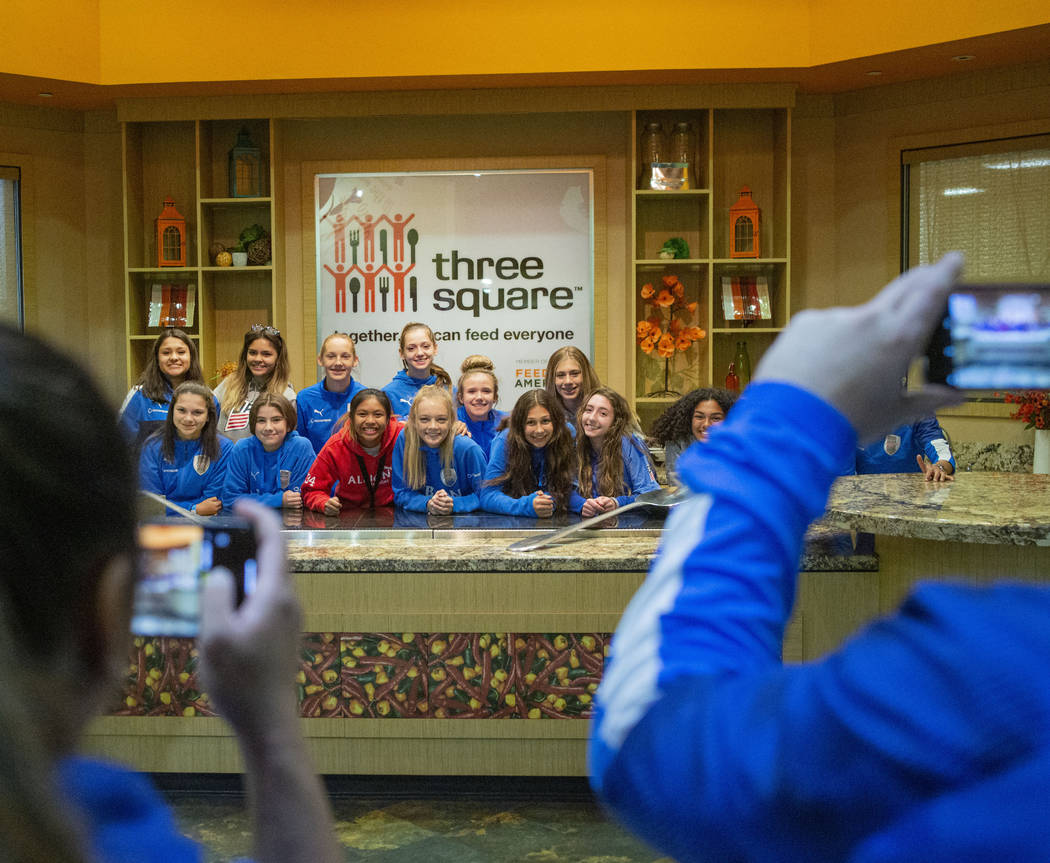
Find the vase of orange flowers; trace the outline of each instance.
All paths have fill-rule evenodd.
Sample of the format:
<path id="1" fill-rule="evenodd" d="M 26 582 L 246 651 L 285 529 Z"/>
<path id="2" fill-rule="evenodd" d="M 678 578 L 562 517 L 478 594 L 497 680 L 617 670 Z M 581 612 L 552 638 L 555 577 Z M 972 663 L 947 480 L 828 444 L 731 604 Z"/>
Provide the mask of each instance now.
<path id="1" fill-rule="evenodd" d="M 670 388 L 671 361 L 677 355 L 682 355 L 691 349 L 694 343 L 706 337 L 706 332 L 695 323 L 698 302 L 686 302 L 684 286 L 675 274 L 667 274 L 662 277 L 656 288 L 652 283 L 645 283 L 640 290 L 645 318 L 639 320 L 636 326 L 637 343 L 642 352 L 647 355 L 655 354 L 664 360 L 663 389 L 650 392 L 646 396 L 679 396 L 679 392 Z"/>
<path id="2" fill-rule="evenodd" d="M 1018 419 L 1026 422 L 1025 429 L 1035 429 L 1033 449 L 1033 473 L 1050 474 L 1050 393 L 1043 391 L 1028 391 L 1023 393 L 1008 393 L 1003 397 L 1006 403 L 1018 405 L 1017 410 L 1010 415 L 1010 419 Z"/>

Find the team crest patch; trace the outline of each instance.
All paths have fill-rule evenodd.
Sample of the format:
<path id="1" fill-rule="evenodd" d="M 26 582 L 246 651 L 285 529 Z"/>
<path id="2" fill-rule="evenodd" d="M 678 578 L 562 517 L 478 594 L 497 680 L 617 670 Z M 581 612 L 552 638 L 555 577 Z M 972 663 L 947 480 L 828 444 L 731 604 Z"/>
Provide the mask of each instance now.
<path id="1" fill-rule="evenodd" d="M 210 460 L 208 456 L 203 454 L 196 454 L 193 459 L 193 466 L 196 473 L 202 476 L 207 472 L 210 466 Z"/>
<path id="2" fill-rule="evenodd" d="M 884 444 L 884 450 L 887 455 L 893 455 L 897 453 L 900 448 L 901 442 L 900 436 L 895 434 L 890 434 L 885 437 Z"/>

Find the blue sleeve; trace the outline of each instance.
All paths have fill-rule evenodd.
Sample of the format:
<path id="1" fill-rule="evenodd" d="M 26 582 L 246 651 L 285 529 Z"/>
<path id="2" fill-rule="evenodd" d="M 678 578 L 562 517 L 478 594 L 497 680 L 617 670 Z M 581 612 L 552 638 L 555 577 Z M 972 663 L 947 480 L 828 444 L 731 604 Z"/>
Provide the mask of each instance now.
<path id="1" fill-rule="evenodd" d="M 493 440 L 488 462 L 480 495 L 481 507 L 485 511 L 507 515 L 528 516 L 536 516 L 533 502 L 536 492 L 520 498 L 514 498 L 504 493 L 502 485 L 490 485 L 484 484 L 503 475 L 506 470 L 506 434 L 500 433 Z"/>
<path id="2" fill-rule="evenodd" d="M 622 452 L 624 464 L 624 479 L 631 493 L 616 497 L 618 505 L 623 506 L 634 501 L 638 494 L 660 489 L 650 466 L 647 452 L 641 451 L 641 445 L 632 437 L 625 437 L 622 444 Z"/>
<path id="3" fill-rule="evenodd" d="M 310 441 L 312 448 L 313 443 L 309 436 L 309 430 L 307 409 L 304 397 L 307 391 L 305 389 L 299 393 L 295 402 L 295 406 L 297 417 L 297 423 L 296 428 L 299 434 Z"/>
<path id="4" fill-rule="evenodd" d="M 302 436 L 297 436 L 290 441 L 293 447 L 287 467 L 290 471 L 289 490 L 299 491 L 313 463 L 315 456 L 312 445 L 308 439 Z"/>
<path id="5" fill-rule="evenodd" d="M 141 401 L 143 397 L 140 389 L 135 389 L 128 396 L 120 414 L 119 422 L 128 440 L 133 440 L 137 437 L 139 424 L 141 420 Z"/>
<path id="6" fill-rule="evenodd" d="M 568 510 L 577 514 L 581 514 L 583 506 L 586 500 L 579 492 L 578 485 L 574 484 L 570 493 L 567 505 Z"/>
<path id="7" fill-rule="evenodd" d="M 165 491 L 160 481 L 159 462 L 161 458 L 161 450 L 160 441 L 156 439 L 150 439 L 142 448 L 139 461 L 139 484 L 141 489 L 160 495 L 165 495 Z"/>
<path id="8" fill-rule="evenodd" d="M 220 435 L 218 438 L 220 450 L 219 460 L 210 467 L 201 500 L 215 497 L 222 500 L 225 479 L 230 456 L 233 445 L 228 439 Z"/>
<path id="9" fill-rule="evenodd" d="M 252 497 L 250 481 L 251 454 L 247 446 L 241 446 L 242 441 L 234 443 L 228 455 L 221 497 L 224 509 L 231 509 L 236 501 L 243 497 Z M 251 442 L 252 438 L 244 438 L 243 443 Z"/>
<path id="10" fill-rule="evenodd" d="M 964 587 L 930 586 L 911 599 L 897 617 L 873 626 L 823 662 L 784 668 L 780 659 L 783 634 L 794 601 L 796 569 L 807 524 L 820 514 L 842 461 L 856 444 L 844 417 L 812 395 L 785 384 L 761 383 L 750 387 L 706 446 L 692 448 L 678 461 L 683 479 L 696 494 L 672 513 L 656 563 L 619 623 L 598 695 L 589 751 L 591 782 L 604 800 L 634 831 L 665 853 L 683 861 L 766 860 L 900 860 L 905 856 L 856 857 L 851 849 L 893 827 L 912 806 L 924 805 L 938 789 L 976 782 L 1029 756 L 1035 713 L 1050 709 L 1050 694 L 1030 682 L 1046 671 L 1003 676 L 1008 657 L 1041 657 L 1050 649 L 1050 592 L 1026 589 L 1042 600 L 1012 603 L 1014 627 L 981 609 L 990 599 Z M 1025 591 L 1013 584 L 996 595 Z M 1037 631 L 1039 646 L 1024 643 Z"/>
<path id="11" fill-rule="evenodd" d="M 409 511 L 420 512 L 425 512 L 427 503 L 429 499 L 426 494 L 415 489 L 408 488 L 405 481 L 404 460 L 405 441 L 406 437 L 402 432 L 395 442 L 392 459 L 392 475 L 391 479 L 395 505 Z"/>
<path id="12" fill-rule="evenodd" d="M 921 449 L 931 463 L 944 460 L 950 463 L 955 471 L 956 465 L 953 454 L 942 429 L 935 417 L 929 417 L 914 423 L 913 432 L 915 436 L 916 446 Z"/>
<path id="13" fill-rule="evenodd" d="M 469 493 L 453 496 L 453 512 L 471 512 L 479 508 L 481 503 L 480 492 L 486 469 L 486 457 L 482 448 L 469 438 L 457 437 L 454 451 L 455 465 L 458 477 L 458 485 L 460 489 L 470 489 Z"/>

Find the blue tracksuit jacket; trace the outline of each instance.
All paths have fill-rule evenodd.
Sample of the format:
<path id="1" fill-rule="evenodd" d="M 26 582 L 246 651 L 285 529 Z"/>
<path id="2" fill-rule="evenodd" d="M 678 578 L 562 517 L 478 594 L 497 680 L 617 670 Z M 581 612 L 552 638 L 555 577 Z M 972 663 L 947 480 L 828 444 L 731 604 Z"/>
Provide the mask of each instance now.
<path id="1" fill-rule="evenodd" d="M 297 393 L 296 401 L 297 423 L 296 431 L 310 442 L 316 455 L 323 447 L 332 433 L 336 424 L 347 412 L 350 401 L 357 392 L 367 387 L 354 379 L 344 393 L 338 393 L 327 390 L 323 379 L 317 383 L 306 388 Z"/>
<path id="2" fill-rule="evenodd" d="M 473 440 L 481 447 L 487 458 L 491 456 L 492 443 L 497 433 L 497 426 L 508 414 L 494 409 L 489 411 L 488 417 L 480 421 L 475 421 L 470 418 L 464 405 L 459 405 L 457 409 L 457 418 L 466 424 L 468 430 Z"/>
<path id="3" fill-rule="evenodd" d="M 637 495 L 660 488 L 651 468 L 647 454 L 634 436 L 623 436 L 621 443 L 621 451 L 624 467 L 624 482 L 630 493 L 614 497 L 620 507 L 633 501 Z M 574 489 L 570 497 L 568 509 L 579 514 L 586 499 L 579 494 L 578 489 Z M 592 454 L 592 488 L 597 484 L 598 462 L 596 454 Z"/>
<path id="4" fill-rule="evenodd" d="M 175 463 L 166 462 L 161 453 L 161 440 L 159 436 L 153 436 L 147 440 L 141 451 L 139 465 L 140 488 L 153 492 L 186 509 L 192 509 L 198 503 L 211 497 L 223 498 L 223 485 L 233 443 L 219 436 L 220 457 L 216 462 L 210 462 L 200 455 L 200 440 L 175 440 Z"/>
<path id="5" fill-rule="evenodd" d="M 231 508 L 237 499 L 247 496 L 255 498 L 264 504 L 281 509 L 284 490 L 299 491 L 302 484 L 314 460 L 313 450 L 308 440 L 292 430 L 287 436 L 282 446 L 273 453 L 266 452 L 261 443 L 254 435 L 235 442 L 230 457 L 223 489 L 222 499 L 225 510 Z M 290 478 L 286 489 L 281 489 L 280 470 L 289 470 Z"/>
<path id="6" fill-rule="evenodd" d="M 912 424 L 899 427 L 883 439 L 863 448 L 858 447 L 856 453 L 856 474 L 910 473 L 919 472 L 916 456 L 924 453 L 931 463 L 941 460 L 950 462 L 954 471 L 956 464 L 949 445 L 939 424 L 934 417 L 928 417 Z"/>
<path id="7" fill-rule="evenodd" d="M 520 498 L 511 497 L 504 492 L 502 485 L 483 485 L 481 491 L 481 507 L 489 512 L 512 515 L 537 517 L 533 506 L 533 502 L 539 490 L 546 491 L 546 448 L 530 447 L 531 453 L 532 476 L 536 483 L 537 491 Z M 506 470 L 506 452 L 508 431 L 504 430 L 494 438 L 485 477 L 485 482 L 503 475 Z"/>
<path id="8" fill-rule="evenodd" d="M 435 384 L 437 380 L 436 376 L 432 375 L 425 379 L 417 379 L 410 377 L 403 368 L 394 377 L 390 382 L 382 388 L 387 395 L 391 403 L 393 413 L 402 419 L 407 418 L 413 400 L 423 386 Z"/>
<path id="9" fill-rule="evenodd" d="M 589 752 L 592 785 L 612 810 L 650 844 L 679 861 L 848 861 L 852 863 L 949 863 L 997 860 L 1024 863 L 1046 860 L 1050 839 L 1047 803 L 1050 786 L 1050 590 L 1044 585 L 1005 584 L 989 588 L 944 583 L 919 586 L 898 612 L 862 631 L 838 651 L 817 662 L 785 667 L 780 659 L 783 634 L 794 602 L 797 566 L 807 524 L 821 514 L 839 467 L 855 447 L 855 437 L 844 416 L 809 393 L 783 383 L 753 383 L 705 446 L 689 448 L 679 459 L 679 475 L 696 494 L 673 512 L 650 575 L 621 618 L 597 698 Z"/>
<path id="10" fill-rule="evenodd" d="M 394 500 L 397 507 L 425 513 L 427 501 L 441 488 L 454 497 L 454 512 L 471 512 L 480 506 L 480 488 L 486 467 L 485 454 L 475 442 L 464 436 L 454 436 L 453 465 L 455 475 L 443 474 L 439 450 L 425 446 L 420 447 L 426 458 L 426 485 L 420 489 L 409 489 L 405 483 L 404 466 L 406 433 L 402 433 L 396 441 L 392 455 Z"/>

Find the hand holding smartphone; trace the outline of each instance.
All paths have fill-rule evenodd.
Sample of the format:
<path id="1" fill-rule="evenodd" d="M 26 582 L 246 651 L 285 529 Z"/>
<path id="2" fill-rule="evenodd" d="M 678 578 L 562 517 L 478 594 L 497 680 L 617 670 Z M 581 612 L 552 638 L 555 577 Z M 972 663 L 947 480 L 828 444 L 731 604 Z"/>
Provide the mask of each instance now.
<path id="1" fill-rule="evenodd" d="M 200 633 L 201 589 L 204 578 L 218 566 L 232 572 L 236 586 L 237 604 L 254 591 L 257 572 L 255 532 L 250 522 L 237 517 L 211 517 L 206 525 L 172 519 L 142 524 L 139 529 L 139 542 L 141 553 L 141 575 L 136 585 L 130 630 L 136 635 L 194 637 Z"/>

